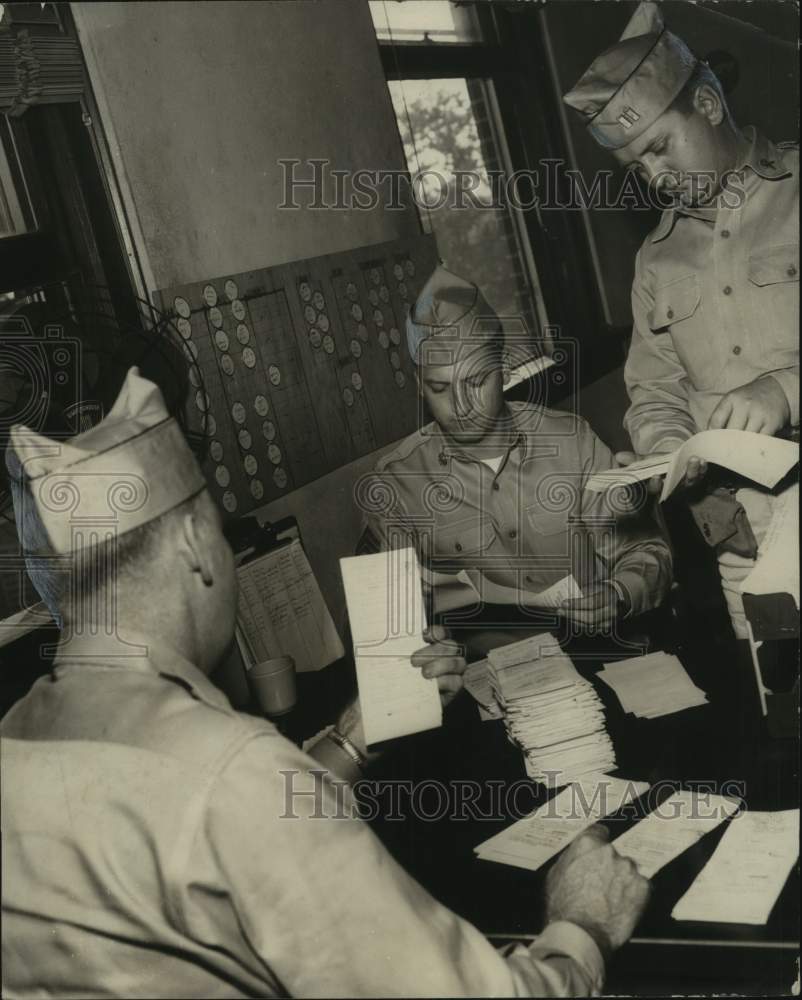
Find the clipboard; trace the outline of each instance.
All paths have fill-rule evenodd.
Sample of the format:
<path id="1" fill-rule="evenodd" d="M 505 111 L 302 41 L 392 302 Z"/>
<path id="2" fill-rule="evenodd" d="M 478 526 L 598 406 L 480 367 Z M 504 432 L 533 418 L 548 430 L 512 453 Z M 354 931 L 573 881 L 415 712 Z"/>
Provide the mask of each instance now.
<path id="1" fill-rule="evenodd" d="M 293 657 L 298 673 L 319 671 L 344 656 L 344 649 L 303 547 L 297 519 L 290 516 L 275 523 L 262 525 L 254 518 L 247 518 L 228 527 L 226 534 L 234 550 L 239 588 L 236 636 L 244 666 L 248 670 L 256 663 L 282 655 Z"/>

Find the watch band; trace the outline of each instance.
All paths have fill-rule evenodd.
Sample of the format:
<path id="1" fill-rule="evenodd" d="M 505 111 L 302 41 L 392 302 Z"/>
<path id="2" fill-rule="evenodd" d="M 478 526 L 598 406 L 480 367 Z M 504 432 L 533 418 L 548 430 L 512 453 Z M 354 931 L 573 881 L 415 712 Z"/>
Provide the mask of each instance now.
<path id="1" fill-rule="evenodd" d="M 367 763 L 367 759 L 346 736 L 339 732 L 336 728 L 332 728 L 326 736 L 345 753 L 352 759 L 352 761 L 362 770 Z"/>

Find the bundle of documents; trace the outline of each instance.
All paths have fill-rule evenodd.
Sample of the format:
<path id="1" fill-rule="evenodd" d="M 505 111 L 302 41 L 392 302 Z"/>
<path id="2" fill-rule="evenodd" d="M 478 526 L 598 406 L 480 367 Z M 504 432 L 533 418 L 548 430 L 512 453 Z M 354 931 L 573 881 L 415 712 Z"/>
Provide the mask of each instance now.
<path id="1" fill-rule="evenodd" d="M 411 655 L 425 645 L 422 633 L 426 625 L 421 588 L 419 565 L 413 547 L 340 560 L 353 642 L 358 687 L 366 742 L 371 744 L 437 727 L 442 724 L 442 707 L 436 680 L 424 678 L 420 669 L 411 666 Z"/>
<path id="2" fill-rule="evenodd" d="M 466 689 L 476 701 L 479 709 L 480 718 L 484 721 L 503 718 L 503 713 L 495 698 L 490 681 L 489 670 L 489 662 L 486 658 L 470 664 L 466 669 L 463 675 L 463 682 Z"/>
<path id="3" fill-rule="evenodd" d="M 625 486 L 658 476 L 666 476 L 660 498 L 661 502 L 666 500 L 684 477 L 690 458 L 695 457 L 723 467 L 767 488 L 773 488 L 799 461 L 799 447 L 796 443 L 753 432 L 728 429 L 705 430 L 693 436 L 671 454 L 648 456 L 625 467 L 598 472 L 587 481 L 585 488 L 595 492 L 604 492 L 614 486 Z"/>
<path id="4" fill-rule="evenodd" d="M 490 684 L 497 702 L 503 710 L 509 739 L 523 750 L 527 775 L 535 781 L 558 785 L 590 773 L 602 773 L 616 766 L 613 746 L 605 727 L 604 708 L 590 683 L 582 679 L 553 636 L 543 634 L 490 651 L 488 656 Z"/>
<path id="5" fill-rule="evenodd" d="M 473 849 L 480 858 L 531 870 L 535 870 L 563 849 L 584 830 L 603 817 L 615 812 L 644 793 L 648 788 L 648 784 L 628 781 L 603 775 L 596 775 L 570 784 L 544 806 Z"/>
<path id="6" fill-rule="evenodd" d="M 742 923 L 757 925 L 765 924 L 799 854 L 799 809 L 774 812 L 744 812 L 732 821 L 704 869 L 674 907 L 672 917 L 678 920 Z"/>
<path id="7" fill-rule="evenodd" d="M 675 656 L 660 652 L 605 665 L 597 676 L 614 690 L 625 712 L 631 713 L 640 718 L 655 718 L 707 703 L 705 692 L 693 684 L 680 662 Z"/>

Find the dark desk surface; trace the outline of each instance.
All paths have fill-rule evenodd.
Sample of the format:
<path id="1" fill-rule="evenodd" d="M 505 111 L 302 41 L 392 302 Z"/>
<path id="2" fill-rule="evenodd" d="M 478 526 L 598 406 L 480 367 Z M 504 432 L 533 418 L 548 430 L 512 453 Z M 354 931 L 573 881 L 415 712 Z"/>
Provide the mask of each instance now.
<path id="1" fill-rule="evenodd" d="M 526 778 L 521 752 L 508 742 L 502 721 L 480 722 L 473 699 L 463 692 L 446 712 L 443 729 L 400 740 L 389 746 L 374 777 L 396 781 L 395 802 L 402 819 L 386 818 L 391 800 L 373 794 L 384 815 L 375 821 L 376 830 L 401 863 L 440 900 L 491 936 L 503 939 L 536 934 L 542 925 L 540 906 L 548 864 L 536 873 L 476 858 L 473 848 L 546 800 L 542 788 Z M 654 720 L 641 720 L 623 713 L 613 692 L 600 681 L 595 686 L 606 707 L 608 728 L 616 749 L 619 777 L 647 781 L 661 800 L 679 787 L 741 796 L 749 809 L 770 810 L 798 807 L 798 748 L 795 741 L 771 740 L 755 710 L 753 680 L 731 663 L 715 664 L 722 676 L 702 686 L 715 691 L 710 704 Z M 608 991 L 646 995 L 698 992 L 787 993 L 794 979 L 799 937 L 798 869 L 790 877 L 766 926 L 676 922 L 669 913 L 707 861 L 726 829 L 725 822 L 655 875 L 651 901 L 632 941 L 615 956 L 608 971 Z M 611 656 L 593 657 L 581 649 L 573 658 L 579 672 L 590 679 Z M 711 665 L 677 650 L 694 680 Z M 605 821 L 613 838 L 636 821 L 632 816 Z M 501 628 L 493 637 L 501 643 L 523 637 L 520 631 L 507 635 Z M 412 795 L 430 819 L 412 816 Z M 504 801 L 518 811 L 510 817 Z M 471 809 L 465 806 L 466 796 L 473 796 Z"/>

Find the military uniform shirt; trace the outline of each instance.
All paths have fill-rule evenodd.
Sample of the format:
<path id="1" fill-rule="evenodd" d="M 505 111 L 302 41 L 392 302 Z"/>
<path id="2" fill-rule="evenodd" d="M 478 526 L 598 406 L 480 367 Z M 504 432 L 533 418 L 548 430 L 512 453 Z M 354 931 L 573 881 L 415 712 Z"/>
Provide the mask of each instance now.
<path id="1" fill-rule="evenodd" d="M 789 400 L 792 425 L 799 422 L 799 195 L 798 148 L 779 148 L 749 128 L 739 145 L 739 168 L 724 202 L 716 208 L 668 210 L 637 254 L 632 296 L 634 330 L 624 374 L 632 403 L 624 420 L 637 453 L 669 451 L 706 426 L 713 410 L 724 394 L 769 373 L 777 380 Z"/>
<path id="2" fill-rule="evenodd" d="M 384 548 L 414 544 L 428 578 L 437 585 L 464 572 L 473 582 L 478 572 L 491 586 L 482 591 L 488 603 L 497 603 L 491 585 L 507 588 L 513 597 L 522 591 L 538 593 L 573 572 L 579 581 L 577 540 L 591 539 L 593 576 L 612 580 L 628 594 L 634 615 L 658 605 L 671 583 L 671 556 L 652 519 L 644 516 L 616 520 L 606 506 L 609 496 L 584 490 L 588 478 L 595 472 L 615 466 L 612 454 L 584 420 L 575 415 L 522 403 L 507 403 L 511 434 L 506 448 L 488 451 L 488 460 L 503 451 L 497 472 L 481 460 L 482 451 L 466 452 L 447 443 L 434 423 L 426 426 L 382 458 L 357 491 L 370 531 Z"/>
<path id="3" fill-rule="evenodd" d="M 189 662 L 142 637 L 147 654 L 111 666 L 94 655 L 91 640 L 84 648 L 85 658 L 59 664 L 2 721 L 3 996 L 9 998 L 205 997 L 550 996 L 597 995 L 604 967 L 596 944 L 584 930 L 568 922 L 555 922 L 528 948 L 521 945 L 502 957 L 477 930 L 437 902 L 394 861 L 365 823 L 349 814 L 350 796 L 266 721 L 235 713 L 222 693 Z"/>

